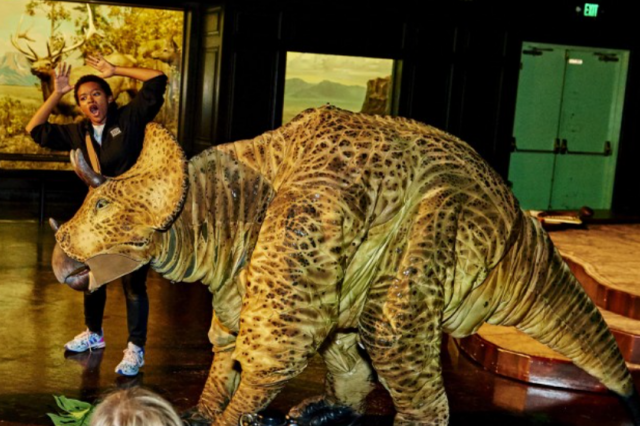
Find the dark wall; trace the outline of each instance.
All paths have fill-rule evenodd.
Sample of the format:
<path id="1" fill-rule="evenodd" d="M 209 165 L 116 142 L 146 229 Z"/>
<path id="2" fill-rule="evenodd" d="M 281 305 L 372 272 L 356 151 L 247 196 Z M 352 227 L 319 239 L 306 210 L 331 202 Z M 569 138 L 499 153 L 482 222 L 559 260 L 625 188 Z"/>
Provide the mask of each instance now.
<path id="1" fill-rule="evenodd" d="M 249 138 L 281 125 L 281 117 L 286 51 L 297 51 L 379 57 L 397 59 L 401 64 L 398 81 L 401 88 L 397 106 L 398 114 L 440 127 L 466 140 L 503 175 L 507 174 L 514 116 L 521 42 L 529 41 L 626 49 L 632 51 L 613 206 L 620 213 L 640 213 L 640 194 L 636 166 L 640 158 L 640 150 L 634 142 L 639 136 L 635 118 L 638 113 L 638 73 L 634 61 L 638 46 L 633 13 L 620 4 L 600 1 L 600 17 L 587 19 L 575 10 L 585 2 L 558 1 L 514 2 L 506 6 L 495 1 L 391 2 L 383 7 L 356 1 L 304 1 L 238 2 L 228 1 L 225 6 L 219 123 L 211 144 Z"/>
<path id="2" fill-rule="evenodd" d="M 378 57 L 398 60 L 397 83 L 401 89 L 396 108 L 398 114 L 440 127 L 468 141 L 503 175 L 507 175 L 519 68 L 520 47 L 523 40 L 572 45 L 598 46 L 631 50 L 631 56 L 613 205 L 617 212 L 640 214 L 640 194 L 637 167 L 640 157 L 638 126 L 635 118 L 639 112 L 638 95 L 640 76 L 634 60 L 638 49 L 635 15 L 620 2 L 600 2 L 601 16 L 595 19 L 580 17 L 575 8 L 585 3 L 568 1 L 506 2 L 470 0 L 422 1 L 394 1 L 382 6 L 368 2 L 350 0 L 298 1 L 230 0 L 200 3 L 176 1 L 170 4 L 190 10 L 190 41 L 185 57 L 188 68 L 184 76 L 183 101 L 184 110 L 180 140 L 191 155 L 216 144 L 253 137 L 281 125 L 286 51 L 296 51 Z M 139 4 L 152 5 L 158 2 L 146 1 Z"/>

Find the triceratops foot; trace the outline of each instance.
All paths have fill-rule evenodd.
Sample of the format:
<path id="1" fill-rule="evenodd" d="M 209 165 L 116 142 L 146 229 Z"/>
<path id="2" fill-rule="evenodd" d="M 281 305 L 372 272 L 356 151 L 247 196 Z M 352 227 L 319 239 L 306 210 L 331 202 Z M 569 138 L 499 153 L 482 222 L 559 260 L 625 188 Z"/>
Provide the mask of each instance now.
<path id="1" fill-rule="evenodd" d="M 258 414 L 244 414 L 240 419 L 239 426 L 295 426 L 297 423 L 291 423 L 289 418 L 280 412 L 269 410 L 259 412 Z"/>
<path id="2" fill-rule="evenodd" d="M 350 407 L 336 404 L 331 404 L 321 397 L 314 397 L 306 400 L 290 410 L 288 416 L 291 420 L 293 425 L 306 426 L 357 426 L 361 424 L 360 421 L 361 415 Z"/>
<path id="3" fill-rule="evenodd" d="M 198 405 L 187 410 L 180 415 L 181 419 L 186 426 L 209 426 L 212 424 L 212 420 L 204 415 L 198 410 Z"/>
<path id="4" fill-rule="evenodd" d="M 640 425 L 640 397 L 637 391 L 634 386 L 631 394 L 628 396 L 619 396 L 633 420 L 633 425 Z"/>

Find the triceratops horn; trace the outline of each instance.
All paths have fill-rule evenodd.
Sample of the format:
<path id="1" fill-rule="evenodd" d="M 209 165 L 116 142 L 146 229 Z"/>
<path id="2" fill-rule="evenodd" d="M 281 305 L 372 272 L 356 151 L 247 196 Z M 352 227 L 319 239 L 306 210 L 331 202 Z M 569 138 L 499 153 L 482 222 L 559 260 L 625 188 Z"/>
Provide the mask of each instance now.
<path id="1" fill-rule="evenodd" d="M 60 226 L 60 224 L 57 220 L 53 218 L 49 218 L 49 223 L 55 234 L 55 232 L 57 232 Z"/>
<path id="2" fill-rule="evenodd" d="M 102 184 L 106 180 L 105 177 L 100 174 L 95 172 L 89 165 L 86 161 L 80 149 L 70 151 L 70 159 L 72 164 L 74 168 L 75 173 L 90 187 L 95 188 Z"/>

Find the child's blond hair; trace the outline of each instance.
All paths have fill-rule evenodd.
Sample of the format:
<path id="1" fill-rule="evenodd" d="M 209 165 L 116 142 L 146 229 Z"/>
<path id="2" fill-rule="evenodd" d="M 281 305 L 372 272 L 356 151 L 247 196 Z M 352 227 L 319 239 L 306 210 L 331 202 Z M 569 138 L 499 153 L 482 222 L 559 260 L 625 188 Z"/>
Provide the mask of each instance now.
<path id="1" fill-rule="evenodd" d="M 183 426 L 182 421 L 170 403 L 155 393 L 139 387 L 117 391 L 107 396 L 96 408 L 91 419 L 91 426 Z"/>

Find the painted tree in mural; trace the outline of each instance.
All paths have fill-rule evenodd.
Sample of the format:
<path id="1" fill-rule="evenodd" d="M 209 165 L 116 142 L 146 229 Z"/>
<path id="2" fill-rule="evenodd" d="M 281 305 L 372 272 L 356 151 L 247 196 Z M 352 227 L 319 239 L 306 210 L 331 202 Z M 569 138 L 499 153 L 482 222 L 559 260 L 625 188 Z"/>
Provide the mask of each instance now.
<path id="1" fill-rule="evenodd" d="M 112 6 L 102 6 L 98 8 L 94 7 L 95 27 L 101 36 L 92 38 L 82 48 L 84 54 L 91 54 L 98 51 L 105 55 L 120 55 L 125 54 L 139 66 L 162 70 L 169 78 L 169 85 L 166 96 L 168 101 L 157 119 L 177 133 L 176 112 L 178 102 L 183 35 L 183 14 L 167 10 Z M 81 35 L 84 29 L 89 24 L 86 16 L 79 15 L 75 22 L 76 32 Z M 118 56 L 116 60 L 126 60 Z M 80 11 L 81 6 L 75 8 Z"/>
<path id="2" fill-rule="evenodd" d="M 181 55 L 183 15 L 174 11 L 128 7 L 87 5 L 81 4 L 76 6 L 49 0 L 30 0 L 25 7 L 25 14 L 29 16 L 44 15 L 50 23 L 50 32 L 47 48 L 49 63 L 48 72 L 56 66 L 70 54 L 77 50 L 82 57 L 99 52 L 105 56 L 118 54 L 129 55 L 131 61 L 141 66 L 160 68 L 167 74 L 178 71 Z M 21 31 L 20 23 L 12 39 L 14 47 L 34 62 L 40 56 L 35 53 L 39 46 L 32 46 L 34 40 L 27 35 L 29 30 Z M 68 42 L 61 30 L 61 25 L 65 22 L 71 22 L 73 9 L 78 12 L 74 21 L 77 38 L 72 45 L 67 46 Z"/>
<path id="3" fill-rule="evenodd" d="M 95 26 L 100 36 L 90 39 L 82 48 L 84 55 L 100 50 L 104 54 L 110 54 L 115 52 L 131 54 L 138 59 L 143 58 L 144 54 L 151 42 L 170 38 L 175 44 L 178 51 L 182 43 L 183 19 L 182 14 L 167 10 L 112 6 L 98 6 L 92 5 Z M 77 34 L 80 35 L 89 24 L 87 16 L 82 14 L 84 5 L 74 7 L 79 13 L 74 22 Z"/>
<path id="4" fill-rule="evenodd" d="M 71 17 L 70 13 L 63 4 L 57 1 L 47 0 L 30 0 L 25 7 L 25 13 L 29 16 L 34 16 L 38 12 L 43 12 L 50 22 L 50 28 L 49 43 L 52 50 L 60 49 L 65 43 L 64 38 L 60 31 L 60 27 L 63 22 L 69 21 Z"/>
<path id="5" fill-rule="evenodd" d="M 169 83 L 166 94 L 166 104 L 156 118 L 177 133 L 177 106 L 179 102 L 179 97 L 183 33 L 183 16 L 172 11 L 152 9 L 110 7 L 110 19 L 116 19 L 122 23 L 111 35 L 114 39 L 113 44 L 123 51 L 134 52 L 138 65 L 161 70 L 169 77 Z"/>

